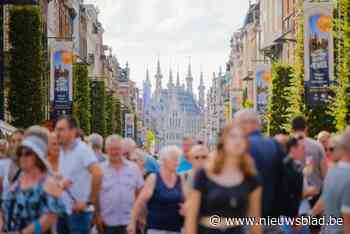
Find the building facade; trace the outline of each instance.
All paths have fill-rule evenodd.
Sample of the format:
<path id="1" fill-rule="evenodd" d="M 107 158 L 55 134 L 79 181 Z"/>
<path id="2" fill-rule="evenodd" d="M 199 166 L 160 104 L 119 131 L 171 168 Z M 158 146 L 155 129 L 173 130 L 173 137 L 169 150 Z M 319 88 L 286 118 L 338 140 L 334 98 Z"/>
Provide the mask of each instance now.
<path id="1" fill-rule="evenodd" d="M 148 71 L 144 86 L 144 125 L 146 129 L 151 129 L 155 134 L 158 141 L 157 147 L 159 148 L 168 145 L 180 145 L 184 137 L 191 137 L 197 140 L 203 140 L 204 117 L 204 104 L 203 102 L 205 89 L 202 74 L 201 82 L 198 93 L 200 101 L 197 100 L 194 94 L 193 87 L 193 78 L 191 67 L 189 64 L 186 79 L 186 85 L 181 84 L 179 73 L 176 76 L 176 82 L 172 69 L 169 70 L 169 77 L 166 89 L 162 87 L 163 78 L 159 60 L 157 66 L 157 72 L 155 75 L 156 86 L 154 92 L 150 95 L 151 86 Z"/>

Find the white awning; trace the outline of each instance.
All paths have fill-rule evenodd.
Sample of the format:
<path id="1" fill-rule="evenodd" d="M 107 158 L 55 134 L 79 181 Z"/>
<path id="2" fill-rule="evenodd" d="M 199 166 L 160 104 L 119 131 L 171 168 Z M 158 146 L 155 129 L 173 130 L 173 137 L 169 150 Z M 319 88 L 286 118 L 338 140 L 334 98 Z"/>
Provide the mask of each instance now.
<path id="1" fill-rule="evenodd" d="M 7 134 L 12 134 L 15 130 L 16 132 L 16 128 L 9 124 L 1 120 L 0 121 L 0 129 L 2 133 Z"/>

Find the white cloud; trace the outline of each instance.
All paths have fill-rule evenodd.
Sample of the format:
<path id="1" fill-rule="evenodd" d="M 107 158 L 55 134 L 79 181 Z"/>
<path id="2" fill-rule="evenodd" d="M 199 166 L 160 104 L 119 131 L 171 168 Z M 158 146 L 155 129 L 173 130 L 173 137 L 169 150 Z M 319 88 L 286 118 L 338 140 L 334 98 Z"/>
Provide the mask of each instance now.
<path id="1" fill-rule="evenodd" d="M 145 77 L 145 70 L 148 66 L 151 72 L 155 73 L 156 57 L 160 54 L 164 76 L 163 86 L 167 83 L 169 66 L 173 66 L 174 71 L 179 66 L 183 81 L 187 70 L 188 56 L 191 56 L 195 78 L 194 88 L 198 86 L 200 69 L 201 66 L 206 76 L 206 84 L 209 85 L 213 72 L 218 70 L 220 65 L 224 67 L 229 55 L 229 41 L 234 29 L 238 28 L 242 22 L 248 6 L 248 0 L 130 0 L 85 0 L 85 2 L 97 4 L 100 10 L 100 18 L 105 29 L 104 42 L 112 47 L 119 60 L 124 63 L 128 60 L 131 67 L 131 77 L 141 87 L 142 81 Z"/>

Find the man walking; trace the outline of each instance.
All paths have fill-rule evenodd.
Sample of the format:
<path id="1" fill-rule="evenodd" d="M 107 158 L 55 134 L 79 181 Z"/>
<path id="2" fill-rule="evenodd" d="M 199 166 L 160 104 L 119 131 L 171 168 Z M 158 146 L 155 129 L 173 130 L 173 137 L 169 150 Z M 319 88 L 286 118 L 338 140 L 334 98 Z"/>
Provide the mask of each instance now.
<path id="1" fill-rule="evenodd" d="M 315 140 L 308 137 L 307 134 L 308 128 L 306 119 L 302 116 L 296 116 L 292 121 L 292 132 L 295 137 L 300 138 L 304 138 L 305 150 L 305 158 L 302 162 L 303 168 L 308 171 L 307 182 L 308 186 L 311 186 L 317 189 L 317 193 L 313 196 L 309 198 L 310 207 L 314 207 L 316 203 L 320 197 L 321 193 L 321 189 L 323 185 L 323 180 L 326 174 L 327 170 L 327 166 L 326 161 L 325 152 L 321 145 Z M 318 233 L 321 228 L 319 225 L 310 225 L 311 233 Z"/>
<path id="2" fill-rule="evenodd" d="M 132 208 L 136 197 L 144 183 L 143 178 L 139 169 L 136 164 L 126 159 L 123 153 L 123 139 L 117 135 L 111 135 L 106 140 L 105 146 L 108 157 L 108 161 L 102 164 L 103 173 L 104 173 L 102 184 L 102 188 L 99 201 L 101 210 L 100 208 L 99 220 L 101 221 L 99 229 L 103 229 L 105 234 L 127 234 L 126 228 L 129 223 Z"/>
<path id="3" fill-rule="evenodd" d="M 261 127 L 259 115 L 254 111 L 250 109 L 246 109 L 236 113 L 234 120 L 234 124 L 237 124 L 248 138 L 250 147 L 250 153 L 255 162 L 263 187 L 262 202 L 262 217 L 275 217 L 279 215 L 276 209 L 275 204 L 277 200 L 278 188 L 280 185 L 280 178 L 282 166 L 282 161 L 285 155 L 277 142 L 264 136 L 261 132 Z M 265 233 L 282 233 L 277 226 L 266 226 L 264 232 Z"/>
<path id="4" fill-rule="evenodd" d="M 56 125 L 56 133 L 61 146 L 59 162 L 59 172 L 64 179 L 64 187 L 66 192 L 62 198 L 67 208 L 67 215 L 58 219 L 58 234 L 88 234 L 90 231 L 92 216 L 93 206 L 98 210 L 98 194 L 100 190 L 101 180 L 103 175 L 96 158 L 90 147 L 77 138 L 77 127 L 76 122 L 72 117 L 64 116 L 59 119 Z"/>
<path id="5" fill-rule="evenodd" d="M 340 156 L 340 160 L 337 165 L 332 168 L 328 173 L 324 181 L 324 185 L 322 195 L 320 201 L 324 209 L 327 220 L 328 222 L 331 218 L 335 219 L 342 219 L 342 225 L 338 221 L 338 225 L 325 225 L 324 228 L 325 228 L 324 233 L 331 234 L 345 233 L 348 234 L 350 233 L 350 168 L 350 130 L 346 130 L 346 132 L 341 136 L 340 140 L 335 143 L 335 153 Z"/>

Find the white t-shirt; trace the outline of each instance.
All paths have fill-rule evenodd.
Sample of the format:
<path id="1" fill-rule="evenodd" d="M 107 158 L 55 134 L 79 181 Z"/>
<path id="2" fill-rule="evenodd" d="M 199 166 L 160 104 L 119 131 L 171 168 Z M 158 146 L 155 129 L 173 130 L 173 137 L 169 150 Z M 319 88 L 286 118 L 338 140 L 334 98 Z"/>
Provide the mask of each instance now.
<path id="1" fill-rule="evenodd" d="M 76 140 L 70 150 L 64 151 L 61 149 L 60 153 L 59 162 L 59 172 L 64 178 L 69 180 L 73 185 L 68 189 L 74 198 L 81 202 L 87 203 L 91 192 L 91 175 L 89 171 L 89 167 L 93 164 L 98 162 L 91 148 L 86 144 L 80 140 Z M 69 197 L 67 193 L 63 193 L 62 199 L 67 209 L 68 214 L 70 215 L 73 204 L 73 200 Z"/>

